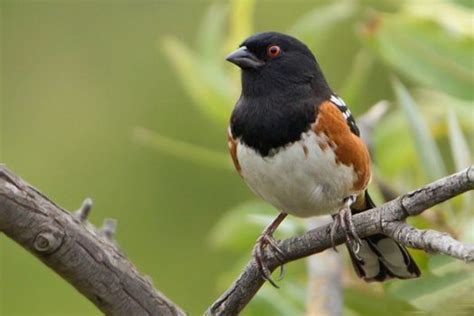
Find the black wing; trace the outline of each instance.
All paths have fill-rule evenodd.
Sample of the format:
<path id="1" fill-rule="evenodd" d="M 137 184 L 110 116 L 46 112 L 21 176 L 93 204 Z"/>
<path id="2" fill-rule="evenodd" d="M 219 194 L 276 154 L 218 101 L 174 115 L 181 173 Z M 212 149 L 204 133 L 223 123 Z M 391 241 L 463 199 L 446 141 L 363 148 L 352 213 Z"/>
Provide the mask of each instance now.
<path id="1" fill-rule="evenodd" d="M 354 118 L 351 113 L 351 112 L 343 100 L 338 96 L 334 94 L 332 95 L 331 96 L 330 101 L 337 106 L 344 116 L 351 130 L 355 135 L 360 136 L 360 132 L 358 127 L 357 126 Z"/>

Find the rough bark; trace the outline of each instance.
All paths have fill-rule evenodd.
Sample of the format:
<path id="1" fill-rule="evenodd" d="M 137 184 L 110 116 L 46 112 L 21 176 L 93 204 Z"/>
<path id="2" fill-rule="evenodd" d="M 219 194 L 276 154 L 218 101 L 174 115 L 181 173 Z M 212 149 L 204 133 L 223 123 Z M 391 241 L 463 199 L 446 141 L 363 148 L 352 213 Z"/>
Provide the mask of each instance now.
<path id="1" fill-rule="evenodd" d="M 60 207 L 11 172 L 5 166 L 0 166 L 0 231 L 28 250 L 65 279 L 90 300 L 104 313 L 110 315 L 186 315 L 181 309 L 153 287 L 149 279 L 141 275 L 133 265 L 120 251 L 112 240 L 116 224 L 115 220 L 107 220 L 101 232 L 85 221 L 92 205 L 87 199 L 80 210 L 73 215 Z M 377 233 L 383 233 L 391 236 L 407 246 L 423 249 L 429 252 L 439 252 L 470 262 L 474 261 L 474 246 L 463 244 L 446 234 L 430 230 L 423 232 L 402 222 L 407 216 L 416 216 L 428 208 L 474 188 L 474 166 L 437 181 L 415 191 L 408 193 L 378 207 L 354 216 L 353 220 L 358 233 L 362 238 Z M 250 301 L 264 282 L 253 258 L 232 286 L 207 310 L 206 315 L 237 315 Z M 311 230 L 302 235 L 281 241 L 280 246 L 285 256 L 285 263 L 326 250 L 332 246 L 329 236 L 331 225 L 328 224 Z M 274 271 L 281 263 L 267 250 L 264 259 L 269 268 Z M 346 240 L 343 231 L 338 229 L 335 235 L 335 244 L 341 244 Z"/>
<path id="2" fill-rule="evenodd" d="M 90 203 L 86 202 L 76 216 L 64 210 L 25 182 L 13 174 L 5 166 L 0 166 L 0 230 L 38 258 L 62 277 L 97 306 L 106 315 L 186 315 L 183 311 L 153 287 L 149 279 L 141 275 L 134 266 L 120 251 L 110 238 L 113 234 L 113 225 L 111 221 L 107 221 L 103 232 L 99 232 L 91 225 L 84 222 L 90 209 Z"/>
<path id="3" fill-rule="evenodd" d="M 474 167 L 472 166 L 468 169 L 436 181 L 424 187 L 408 193 L 378 207 L 353 216 L 353 221 L 359 236 L 364 237 L 379 233 L 384 233 L 395 237 L 400 242 L 408 246 L 423 249 L 429 252 L 435 251 L 470 262 L 474 261 L 474 249 L 472 245 L 464 245 L 451 237 L 438 240 L 439 234 L 428 234 L 413 230 L 404 235 L 406 231 L 402 232 L 396 227 L 405 227 L 403 221 L 406 217 L 418 215 L 429 208 L 464 192 L 474 189 Z M 239 276 L 230 287 L 207 311 L 207 315 L 237 315 L 250 301 L 264 283 L 261 277 L 255 260 L 252 258 Z M 283 264 L 326 250 L 332 246 L 329 234 L 332 224 L 328 224 L 309 231 L 305 234 L 284 240 L 279 243 L 285 257 Z M 271 252 L 267 251 L 264 259 L 268 268 L 272 271 L 282 264 Z M 345 240 L 345 236 L 342 230 L 338 228 L 335 238 L 335 244 L 342 244 Z"/>

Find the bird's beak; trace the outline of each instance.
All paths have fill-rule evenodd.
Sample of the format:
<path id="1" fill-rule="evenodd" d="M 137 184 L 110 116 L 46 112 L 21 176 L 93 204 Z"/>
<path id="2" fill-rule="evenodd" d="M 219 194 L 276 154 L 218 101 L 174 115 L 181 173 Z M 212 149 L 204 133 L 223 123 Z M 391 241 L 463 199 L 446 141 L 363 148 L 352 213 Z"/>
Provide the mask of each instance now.
<path id="1" fill-rule="evenodd" d="M 255 69 L 265 64 L 265 62 L 257 58 L 253 53 L 248 50 L 246 46 L 242 46 L 236 50 L 226 57 L 226 60 L 232 63 L 233 63 L 243 69 L 247 68 L 251 68 Z"/>

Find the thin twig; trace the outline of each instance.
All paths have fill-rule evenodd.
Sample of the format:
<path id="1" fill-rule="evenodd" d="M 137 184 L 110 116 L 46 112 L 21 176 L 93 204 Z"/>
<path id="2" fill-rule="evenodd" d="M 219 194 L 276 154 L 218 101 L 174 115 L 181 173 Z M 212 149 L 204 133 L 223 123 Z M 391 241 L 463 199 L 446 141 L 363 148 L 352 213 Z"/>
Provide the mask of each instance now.
<path id="1" fill-rule="evenodd" d="M 423 250 L 432 253 L 440 253 L 469 262 L 474 262 L 474 245 L 461 243 L 448 234 L 432 230 L 423 230 L 417 229 L 410 225 L 404 222 L 389 222 L 384 228 L 384 233 L 399 242 L 410 247 Z"/>
<path id="2" fill-rule="evenodd" d="M 74 214 L 74 215 L 79 221 L 84 222 L 86 221 L 91 211 L 93 203 L 91 198 L 86 198 L 83 202 L 81 206 Z"/>
<path id="3" fill-rule="evenodd" d="M 0 230 L 36 256 L 74 286 L 103 312 L 110 315 L 186 315 L 181 309 L 153 287 L 152 283 L 140 274 L 130 261 L 121 253 L 115 245 L 89 224 L 83 222 L 58 206 L 38 191 L 13 174 L 5 166 L 0 166 Z M 438 232 L 413 230 L 408 226 L 398 224 L 408 216 L 416 216 L 428 208 L 474 188 L 474 166 L 465 170 L 434 182 L 422 188 L 399 197 L 381 206 L 354 216 L 353 220 L 358 233 L 362 237 L 380 233 L 391 234 L 405 245 L 418 247 L 430 252 L 439 251 L 472 262 L 472 245 L 459 246 L 459 242 Z M 207 311 L 207 315 L 237 315 L 248 303 L 263 284 L 256 262 L 252 259 L 239 277 L 232 285 Z M 327 249 L 332 246 L 330 235 L 331 225 L 324 225 L 299 236 L 282 241 L 279 245 L 283 252 L 287 263 Z M 279 261 L 267 250 L 264 257 L 265 264 L 273 271 L 279 265 Z M 345 235 L 341 229 L 337 229 L 334 238 L 336 245 L 345 242 Z"/>
<path id="4" fill-rule="evenodd" d="M 114 241 L 117 227 L 117 220 L 109 218 L 108 218 L 104 220 L 103 225 L 100 232 L 104 235 L 105 238 L 112 242 Z"/>

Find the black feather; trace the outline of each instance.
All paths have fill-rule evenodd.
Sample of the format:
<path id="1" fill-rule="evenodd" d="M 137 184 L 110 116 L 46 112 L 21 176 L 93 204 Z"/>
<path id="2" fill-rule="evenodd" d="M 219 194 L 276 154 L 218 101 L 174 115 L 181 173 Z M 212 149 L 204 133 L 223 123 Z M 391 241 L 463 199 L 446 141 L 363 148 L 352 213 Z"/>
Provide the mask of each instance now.
<path id="1" fill-rule="evenodd" d="M 232 135 L 264 156 L 272 155 L 279 148 L 298 140 L 303 132 L 307 131 L 316 118 L 318 105 L 329 99 L 332 93 L 321 71 L 313 54 L 303 43 L 292 37 L 283 34 L 271 32 L 254 35 L 241 44 L 261 60 L 265 62 L 264 66 L 254 69 L 242 69 L 242 94 L 231 116 L 231 127 Z M 266 51 L 269 45 L 278 45 L 281 49 L 281 55 L 276 58 L 267 58 Z"/>
<path id="2" fill-rule="evenodd" d="M 364 244 L 361 247 L 359 254 L 355 254 L 353 249 L 348 244 L 347 246 L 352 262 L 354 268 L 358 276 L 368 282 L 377 281 L 382 282 L 392 278 L 407 279 L 419 277 L 421 273 L 418 267 L 406 248 L 390 238 L 382 234 L 377 234 L 363 239 Z M 365 207 L 362 209 L 353 210 L 353 213 L 361 212 L 375 207 L 375 205 L 367 191 L 365 193 Z M 368 262 L 376 262 L 376 270 L 368 271 L 370 268 Z M 393 259 L 394 255 L 401 259 L 396 262 L 390 261 L 389 257 Z M 391 245 L 391 248 L 387 248 L 387 244 Z M 386 245 L 381 245 L 382 242 Z M 400 270 L 395 272 L 395 269 Z"/>

